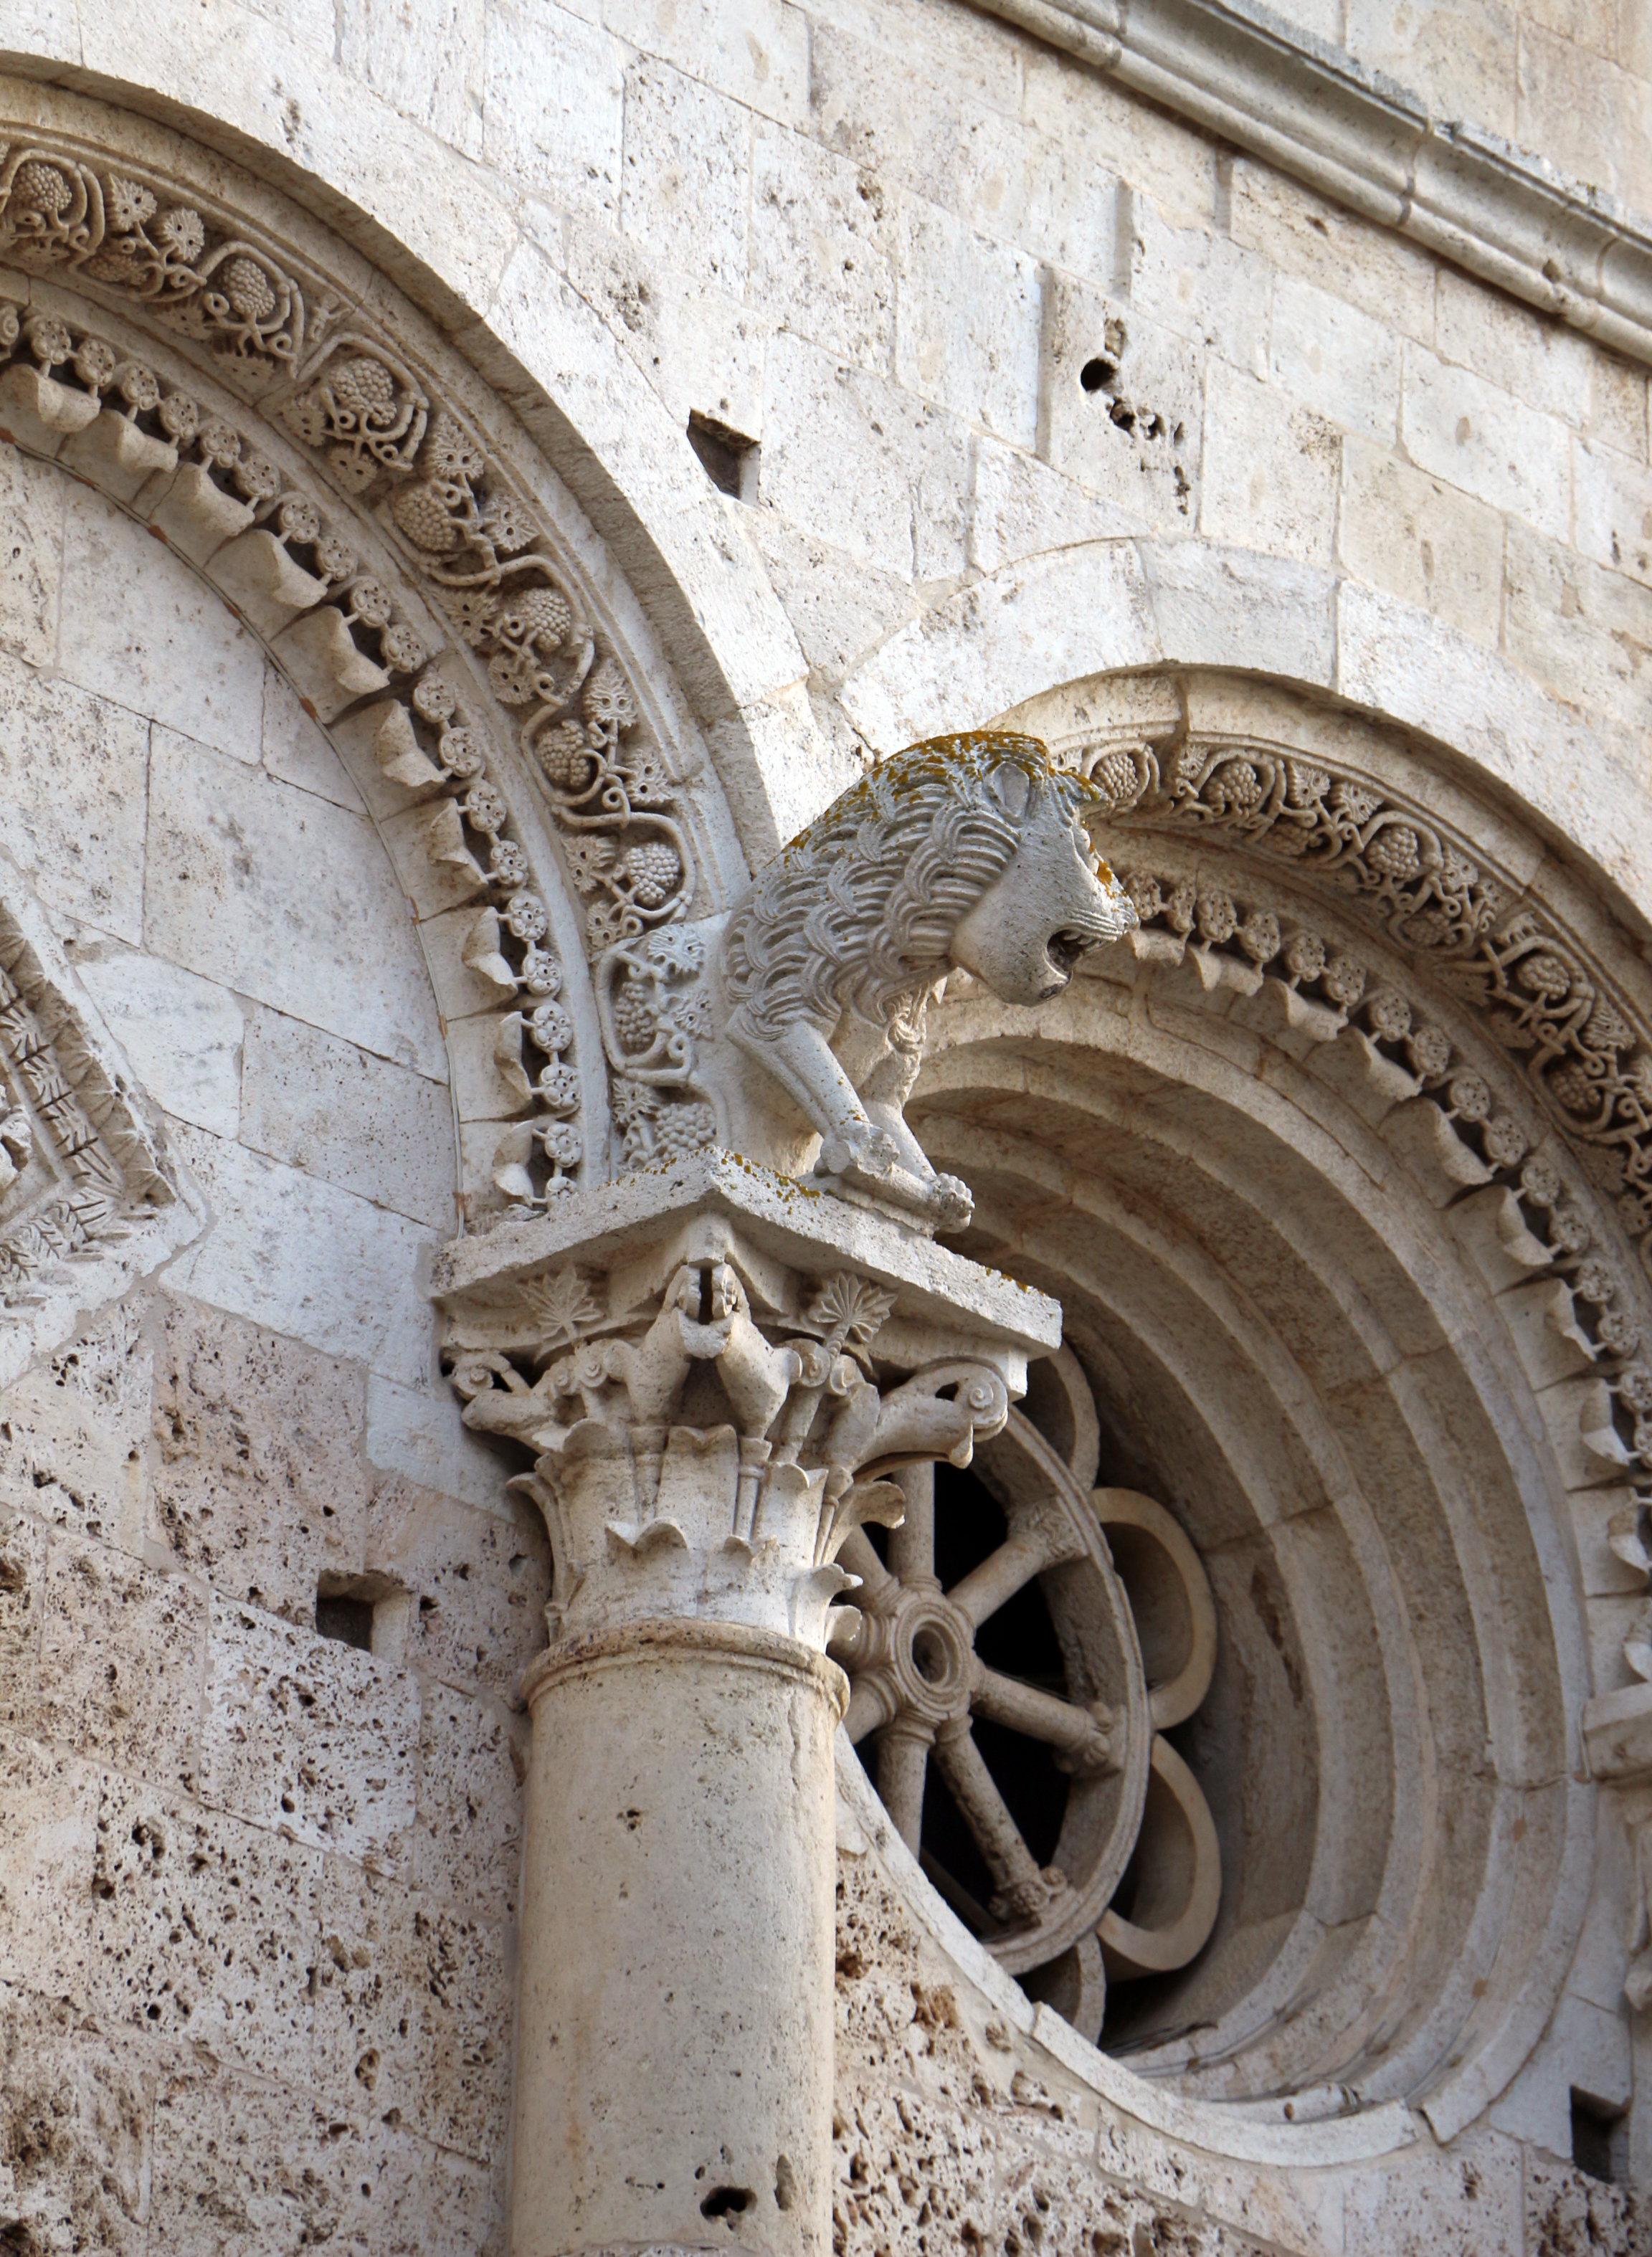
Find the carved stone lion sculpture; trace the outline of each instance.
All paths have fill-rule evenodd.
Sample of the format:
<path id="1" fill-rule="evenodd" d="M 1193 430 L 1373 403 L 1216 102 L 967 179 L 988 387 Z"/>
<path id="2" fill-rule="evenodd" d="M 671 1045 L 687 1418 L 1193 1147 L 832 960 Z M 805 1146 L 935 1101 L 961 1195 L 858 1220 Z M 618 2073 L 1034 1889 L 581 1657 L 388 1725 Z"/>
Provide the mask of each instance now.
<path id="1" fill-rule="evenodd" d="M 727 912 L 694 925 L 672 925 L 608 951 L 599 967 L 598 994 L 616 1080 L 616 1114 L 631 1166 L 716 1141 L 783 1172 L 903 1210 L 934 1228 L 961 1228 L 972 1210 L 967 1186 L 932 1168 L 903 1115 L 922 1058 L 925 1008 L 954 969 L 964 968 L 1006 1002 L 1036 1006 L 1065 988 L 1082 952 L 1120 937 L 1137 922 L 1132 905 L 1091 843 L 1084 821 L 1102 795 L 1081 775 L 1056 768 L 1041 741 L 1021 734 L 982 732 L 924 741 L 878 765 L 790 843 Z"/>

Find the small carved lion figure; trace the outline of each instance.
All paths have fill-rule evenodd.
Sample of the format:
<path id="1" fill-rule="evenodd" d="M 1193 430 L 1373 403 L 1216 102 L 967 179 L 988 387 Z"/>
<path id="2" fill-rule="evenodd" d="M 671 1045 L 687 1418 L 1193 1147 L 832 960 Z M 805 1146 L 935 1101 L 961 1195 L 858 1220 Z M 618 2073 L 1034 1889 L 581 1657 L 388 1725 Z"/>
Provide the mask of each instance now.
<path id="1" fill-rule="evenodd" d="M 961 1182 L 934 1172 L 903 1115 L 922 1058 L 925 1009 L 952 970 L 962 967 L 1009 1003 L 1038 1005 L 1066 987 L 1081 953 L 1124 936 L 1137 921 L 1131 902 L 1092 845 L 1084 821 L 1103 796 L 1083 776 L 1057 768 L 1039 739 L 1010 732 L 982 732 L 922 742 L 880 764 L 791 841 L 724 916 L 611 950 L 599 970 L 599 991 L 611 1056 L 620 1072 L 661 1099 L 674 1086 L 715 1118 L 715 1139 L 791 1176 L 809 1173 L 949 1228 L 967 1222 L 972 1202 Z M 672 987 L 672 972 L 693 964 L 693 993 Z"/>

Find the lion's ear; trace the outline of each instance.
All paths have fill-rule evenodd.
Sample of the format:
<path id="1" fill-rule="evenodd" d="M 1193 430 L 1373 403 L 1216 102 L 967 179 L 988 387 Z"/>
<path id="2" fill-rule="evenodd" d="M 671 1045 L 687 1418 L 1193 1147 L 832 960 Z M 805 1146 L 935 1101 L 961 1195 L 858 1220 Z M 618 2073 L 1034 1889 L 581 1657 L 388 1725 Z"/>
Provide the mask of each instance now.
<path id="1" fill-rule="evenodd" d="M 993 771 L 989 779 L 990 785 L 1007 812 L 1018 822 L 1025 811 L 1032 782 L 1024 768 L 1011 762 L 1003 762 Z"/>

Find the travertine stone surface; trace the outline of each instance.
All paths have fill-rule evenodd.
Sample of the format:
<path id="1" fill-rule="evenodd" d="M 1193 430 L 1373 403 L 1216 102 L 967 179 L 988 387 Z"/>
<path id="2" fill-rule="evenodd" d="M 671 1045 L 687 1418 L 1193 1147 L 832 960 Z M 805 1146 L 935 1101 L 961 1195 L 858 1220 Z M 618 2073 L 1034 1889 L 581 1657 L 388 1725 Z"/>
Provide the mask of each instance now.
<path id="1" fill-rule="evenodd" d="M 1315 2257 L 1640 2257 L 1645 2197 L 1569 2165 L 1571 2092 L 1609 2114 L 1646 2181 L 1652 1818 L 1639 1771 L 1648 1595 L 1640 1179 L 1595 1174 L 1565 1091 L 1637 1102 L 1652 828 L 1644 766 L 1649 480 L 1646 367 L 1498 288 L 1492 209 L 1453 241 L 1449 189 L 1509 173 L 1500 133 L 1607 197 L 1647 204 L 1648 39 L 1636 8 L 1288 0 L 1283 13 L 1447 117 L 1399 209 L 1327 197 L 1048 39 L 955 1 L 154 3 L 135 39 L 130 7 L 41 4 L 9 16 L 5 163 L 35 136 L 141 191 L 302 274 L 309 343 L 359 323 L 486 442 L 453 507 L 533 506 L 602 656 L 603 740 L 631 805 L 604 869 L 566 820 L 575 760 L 520 735 L 538 628 L 455 623 L 428 570 L 451 524 L 422 449 L 357 510 L 335 399 L 280 421 L 281 384 L 145 311 L 116 273 L 18 261 L 18 216 L 52 207 L 44 175 L 6 185 L 0 321 L 54 315 L 229 421 L 350 548 L 351 569 L 295 634 L 273 534 L 215 564 L 252 505 L 118 389 L 7 345 L 0 454 L 0 902 L 27 896 L 142 1130 L 179 1178 L 172 1214 L 8 1306 L 0 1397 L 0 2241 L 28 2253 L 502 2253 L 528 1720 L 514 1703 L 554 1584 L 539 1509 L 503 1486 L 517 1463 L 441 1392 L 424 1286 L 452 1224 L 508 1205 L 607 1171 L 613 1146 L 585 943 L 630 902 L 669 925 L 710 916 L 878 754 L 1081 684 L 1092 767 L 1189 745 L 1202 814 L 1137 842 L 1143 945 L 1034 1029 L 959 984 L 911 1115 L 932 1162 L 978 1187 L 978 1252 L 1062 1298 L 1099 1399 L 1209 1559 L 1222 1629 L 1212 1700 L 1186 1734 L 1234 1880 L 1210 1954 L 1132 2052 L 1101 2057 L 918 1917 L 933 1892 L 849 1827 L 842 1843 L 835 2207 L 843 2252 Z M 1434 840 L 1478 874 L 1452 902 L 1548 920 L 1478 1002 L 1366 910 L 1429 879 Z M 1629 300 L 1582 199 L 1522 207 L 1513 287 L 1583 315 Z M 385 631 L 441 653 L 510 818 L 452 781 Z M 1248 833 L 1252 781 L 1315 828 L 1367 831 L 1336 884 Z M 564 979 L 545 1035 L 502 881 L 527 856 Z M 715 489 L 686 442 L 691 413 L 749 441 L 737 499 Z M 391 626 L 342 626 L 357 563 L 394 579 Z M 192 114 L 215 148 L 253 149 L 259 184 L 144 121 Z M 372 1610 L 370 1652 L 316 1634 L 317 1597 Z M 1387 754 L 1352 758 L 1348 707 L 1378 716 Z M 1497 1013 L 1528 1013 L 1556 1048 L 1499 1044 Z M 1310 692 L 1284 732 L 1257 676 Z M 129 116 L 62 89 L 131 86 Z"/>

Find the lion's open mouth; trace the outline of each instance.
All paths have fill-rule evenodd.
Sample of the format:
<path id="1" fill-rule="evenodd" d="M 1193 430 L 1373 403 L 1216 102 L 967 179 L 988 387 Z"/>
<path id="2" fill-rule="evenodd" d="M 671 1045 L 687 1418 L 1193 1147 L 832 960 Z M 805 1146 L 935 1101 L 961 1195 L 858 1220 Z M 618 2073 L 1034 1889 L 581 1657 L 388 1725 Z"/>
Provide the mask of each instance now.
<path id="1" fill-rule="evenodd" d="M 1079 959 L 1095 944 L 1093 937 L 1065 928 L 1050 936 L 1046 944 L 1046 952 L 1053 967 L 1066 979 L 1069 979 Z"/>

